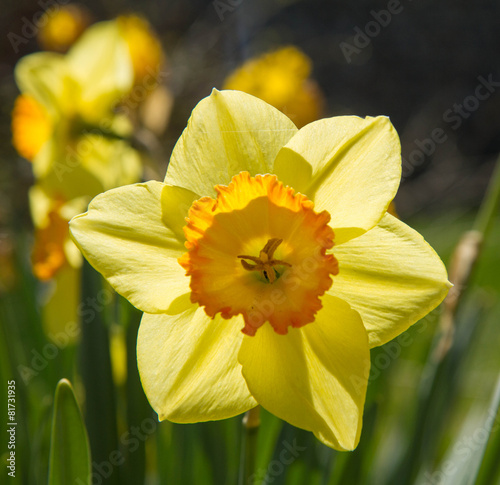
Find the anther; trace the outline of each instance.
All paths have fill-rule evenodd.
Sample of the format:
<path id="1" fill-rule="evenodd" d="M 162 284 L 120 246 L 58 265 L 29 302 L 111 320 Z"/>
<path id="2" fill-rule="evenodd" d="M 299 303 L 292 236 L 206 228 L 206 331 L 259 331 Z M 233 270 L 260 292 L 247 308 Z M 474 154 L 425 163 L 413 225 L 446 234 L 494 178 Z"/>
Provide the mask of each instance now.
<path id="1" fill-rule="evenodd" d="M 245 255 L 238 255 L 237 257 L 241 259 L 241 264 L 246 270 L 253 271 L 260 271 L 263 276 L 268 282 L 272 283 L 281 275 L 274 267 L 280 265 L 290 267 L 292 266 L 288 263 L 281 260 L 273 259 L 274 252 L 284 240 L 277 238 L 271 238 L 266 244 L 259 254 L 258 258 L 253 256 Z M 248 260 L 256 264 L 252 264 L 244 260 Z"/>

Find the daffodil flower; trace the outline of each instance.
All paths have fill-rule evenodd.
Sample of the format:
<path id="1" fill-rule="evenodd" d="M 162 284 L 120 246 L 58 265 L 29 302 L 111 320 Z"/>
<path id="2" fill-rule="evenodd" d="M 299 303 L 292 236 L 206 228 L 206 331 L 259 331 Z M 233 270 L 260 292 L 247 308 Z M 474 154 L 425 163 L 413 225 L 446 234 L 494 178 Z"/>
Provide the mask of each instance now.
<path id="1" fill-rule="evenodd" d="M 42 49 L 64 53 L 71 47 L 82 34 L 91 22 L 91 16 L 88 10 L 83 5 L 73 4 L 62 5 L 57 8 L 45 12 L 43 20 L 40 24 L 37 34 L 37 39 Z"/>
<path id="2" fill-rule="evenodd" d="M 142 170 L 139 155 L 128 142 L 119 138 L 131 132 L 132 126 L 125 116 L 114 113 L 116 106 L 133 85 L 133 72 L 128 47 L 117 22 L 104 22 L 91 27 L 66 55 L 44 52 L 29 55 L 21 59 L 15 68 L 16 79 L 22 92 L 16 101 L 12 120 L 13 142 L 19 153 L 32 161 L 37 184 L 30 193 L 31 210 L 35 227 L 35 242 L 33 256 L 34 273 L 41 280 L 51 280 L 68 261 L 67 255 L 78 251 L 69 238 L 67 223 L 72 216 L 84 209 L 91 198 L 108 189 L 140 180 Z M 76 269 L 81 258 L 77 257 L 70 266 Z M 70 210 L 79 206 L 78 212 Z"/>
<path id="3" fill-rule="evenodd" d="M 311 59 L 294 46 L 286 46 L 250 59 L 230 74 L 224 82 L 223 89 L 239 90 L 258 97 L 285 113 L 299 128 L 321 117 L 324 101 L 320 88 L 314 80 L 310 78 L 312 67 Z"/>
<path id="4" fill-rule="evenodd" d="M 40 52 L 23 57 L 15 67 L 16 81 L 22 93 L 15 106 L 12 123 L 14 145 L 21 154 L 32 160 L 35 177 L 42 180 L 47 189 L 63 195 L 66 200 L 83 195 L 93 196 L 107 189 L 139 180 L 141 172 L 140 158 L 125 139 L 131 132 L 132 126 L 126 117 L 115 112 L 115 108 L 133 86 L 134 76 L 128 46 L 116 22 L 102 22 L 90 27 L 65 55 L 49 52 Z"/>
<path id="5" fill-rule="evenodd" d="M 113 287 L 144 312 L 138 336 L 138 362 L 143 388 L 159 418 L 184 423 L 230 418 L 259 405 L 295 426 L 312 431 L 324 444 L 343 451 L 355 448 L 359 440 L 370 362 L 369 349 L 391 340 L 439 304 L 450 287 L 442 261 L 418 233 L 386 212 L 398 188 L 401 171 L 400 143 L 388 118 L 335 117 L 311 123 L 299 131 L 286 116 L 261 100 L 237 91 L 215 91 L 196 106 L 186 129 L 175 146 L 164 183 L 154 181 L 114 189 L 93 199 L 87 213 L 75 217 L 69 225 L 74 239 L 89 262 L 106 277 Z"/>
<path id="6" fill-rule="evenodd" d="M 34 242 L 32 254 L 32 266 L 34 275 L 41 281 L 49 282 L 41 298 L 42 321 L 47 335 L 51 337 L 63 332 L 68 333 L 67 327 L 68 323 L 78 321 L 77 309 L 80 298 L 80 269 L 82 262 L 81 253 L 70 238 L 68 221 L 87 207 L 90 197 L 79 197 L 69 201 L 48 192 L 38 183 L 30 188 L 29 195 L 30 208 L 34 227 Z M 67 336 L 76 337 L 76 333 Z"/>
<path id="7" fill-rule="evenodd" d="M 134 83 L 136 86 L 143 84 L 145 89 L 151 90 L 151 84 L 156 81 L 162 64 L 164 61 L 164 55 L 160 41 L 148 22 L 145 18 L 135 15 L 125 15 L 117 18 L 116 22 L 124 39 L 126 40 L 132 65 L 134 76 Z"/>

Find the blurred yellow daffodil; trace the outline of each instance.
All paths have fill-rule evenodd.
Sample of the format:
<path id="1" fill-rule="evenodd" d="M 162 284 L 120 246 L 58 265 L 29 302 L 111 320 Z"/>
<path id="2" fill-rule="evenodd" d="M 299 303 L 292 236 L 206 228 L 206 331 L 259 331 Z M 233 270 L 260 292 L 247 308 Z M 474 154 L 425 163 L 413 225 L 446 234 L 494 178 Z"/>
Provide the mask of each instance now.
<path id="1" fill-rule="evenodd" d="M 227 77 L 222 88 L 230 90 L 239 90 L 258 97 L 285 113 L 299 128 L 321 117 L 323 109 L 323 97 L 319 88 L 315 81 L 310 79 L 311 69 L 311 61 L 303 52 L 292 46 L 287 46 L 251 59 L 246 62 Z"/>
<path id="2" fill-rule="evenodd" d="M 119 185 L 134 182 L 140 178 L 141 167 L 138 155 L 123 138 L 130 134 L 132 127 L 124 115 L 115 114 L 114 109 L 133 84 L 133 72 L 127 45 L 116 22 L 104 22 L 90 27 L 66 55 L 44 52 L 28 55 L 21 59 L 15 69 L 16 80 L 22 93 L 15 106 L 12 123 L 14 145 L 21 154 L 32 160 L 34 174 L 54 191 L 63 191 L 64 199 L 70 199 L 83 193 L 92 197 L 103 190 Z"/>
<path id="3" fill-rule="evenodd" d="M 29 191 L 31 213 L 35 230 L 35 243 L 32 256 L 33 270 L 38 279 L 45 281 L 51 279 L 63 266 L 68 265 L 76 268 L 81 266 L 81 255 L 70 238 L 68 222 L 72 217 L 85 209 L 89 201 L 89 197 L 82 197 L 67 201 L 62 198 L 47 193 L 41 185 L 34 185 Z"/>
<path id="4" fill-rule="evenodd" d="M 75 4 L 61 5 L 46 11 L 43 18 L 40 23 L 40 27 L 37 34 L 37 39 L 42 49 L 64 53 L 71 47 L 82 34 L 91 22 L 91 17 L 88 11 L 83 5 Z"/>
<path id="5" fill-rule="evenodd" d="M 142 169 L 139 155 L 127 139 L 132 134 L 132 124 L 123 113 L 118 113 L 116 109 L 134 86 L 134 73 L 128 45 L 117 21 L 97 23 L 83 34 L 66 55 L 44 52 L 28 55 L 20 60 L 15 71 L 16 79 L 22 93 L 15 103 L 12 120 L 13 142 L 20 154 L 32 161 L 36 183 L 30 191 L 30 207 L 35 230 L 32 258 L 33 272 L 37 278 L 48 283 L 41 298 L 44 328 L 50 337 L 62 332 L 67 333 L 67 325 L 79 321 L 77 312 L 80 293 L 80 277 L 81 255 L 69 236 L 68 221 L 75 215 L 83 211 L 92 197 L 108 189 L 140 180 Z"/>
<path id="6" fill-rule="evenodd" d="M 160 42 L 147 20 L 136 15 L 125 15 L 117 18 L 117 22 L 123 36 L 127 43 L 134 73 L 134 83 L 138 85 L 151 82 L 157 79 L 164 57 Z"/>
<path id="7" fill-rule="evenodd" d="M 41 298 L 42 316 L 43 325 L 48 336 L 53 337 L 62 332 L 67 334 L 67 325 L 78 321 L 77 308 L 80 297 L 80 269 L 82 261 L 81 254 L 70 238 L 68 221 L 87 207 L 90 197 L 83 196 L 70 200 L 66 200 L 57 194 L 49 193 L 41 184 L 35 184 L 29 190 L 30 209 L 35 230 L 32 257 L 32 266 L 34 275 L 41 281 L 50 282 Z M 77 335 L 73 333 L 69 337 L 73 340 Z"/>
<path id="8" fill-rule="evenodd" d="M 72 219 L 69 230 L 89 263 L 105 276 L 113 287 L 144 312 L 138 336 L 138 363 L 143 387 L 159 418 L 184 423 L 229 418 L 259 405 L 295 426 L 311 431 L 325 444 L 338 450 L 352 450 L 359 441 L 370 362 L 369 349 L 391 340 L 439 304 L 450 288 L 444 264 L 419 234 L 386 212 L 399 186 L 401 170 L 400 143 L 388 117 L 362 118 L 351 116 L 322 119 L 298 130 L 289 118 L 261 100 L 239 91 L 215 91 L 196 106 L 186 129 L 175 146 L 164 183 L 154 181 L 113 189 L 93 199 L 87 212 Z"/>
<path id="9" fill-rule="evenodd" d="M 165 82 L 167 75 L 166 68 L 167 64 L 165 55 L 158 37 L 146 19 L 133 14 L 118 17 L 117 22 L 121 32 L 127 43 L 134 73 L 134 85 L 131 91 L 124 101 L 122 106 L 129 116 L 133 120 L 158 136 L 164 132 L 169 120 L 173 103 L 173 96 Z"/>

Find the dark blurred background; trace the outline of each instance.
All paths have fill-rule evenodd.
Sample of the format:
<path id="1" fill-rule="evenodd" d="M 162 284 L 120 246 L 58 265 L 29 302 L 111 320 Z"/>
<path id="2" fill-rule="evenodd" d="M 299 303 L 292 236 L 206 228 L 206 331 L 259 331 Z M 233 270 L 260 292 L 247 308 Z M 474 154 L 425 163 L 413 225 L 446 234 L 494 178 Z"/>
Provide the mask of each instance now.
<path id="1" fill-rule="evenodd" d="M 399 213 L 404 218 L 423 213 L 441 213 L 451 210 L 474 210 L 479 205 L 500 147 L 500 73 L 498 55 L 500 44 L 500 2 L 484 0 L 474 2 L 422 0 L 349 1 L 249 0 L 145 0 L 140 2 L 106 0 L 84 2 L 96 20 L 105 20 L 130 11 L 142 13 L 157 30 L 169 59 L 168 82 L 175 97 L 171 123 L 163 140 L 165 167 L 173 145 L 184 127 L 191 110 L 214 87 L 221 87 L 225 76 L 241 62 L 254 55 L 287 44 L 296 45 L 309 55 L 314 65 L 313 75 L 326 96 L 326 115 L 355 114 L 360 116 L 384 114 L 390 117 L 401 137 L 403 161 L 403 181 L 396 200 Z M 31 183 L 31 167 L 10 146 L 10 114 L 17 91 L 13 78 L 13 68 L 20 57 L 39 49 L 34 37 L 14 48 L 9 33 L 21 35 L 22 29 L 55 0 L 3 0 L 0 22 L 1 38 L 0 77 L 0 157 L 0 224 L 15 225 L 29 222 L 26 192 Z"/>

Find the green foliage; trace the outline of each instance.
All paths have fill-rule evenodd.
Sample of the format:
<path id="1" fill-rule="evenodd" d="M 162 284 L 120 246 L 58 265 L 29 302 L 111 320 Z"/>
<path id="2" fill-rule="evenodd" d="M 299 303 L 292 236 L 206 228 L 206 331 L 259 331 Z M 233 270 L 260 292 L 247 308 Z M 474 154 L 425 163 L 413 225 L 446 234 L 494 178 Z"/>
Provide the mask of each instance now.
<path id="1" fill-rule="evenodd" d="M 56 389 L 54 407 L 51 438 L 49 474 L 48 485 L 66 485 L 72 483 L 83 485 L 90 485 L 91 461 L 89 445 L 87 435 L 81 414 L 70 382 L 63 378 L 58 384 Z"/>
<path id="2" fill-rule="evenodd" d="M 50 483 L 74 483 L 60 476 L 84 468 L 88 476 L 90 457 L 85 450 L 84 433 L 74 395 L 68 384 L 58 384 L 55 401 L 53 397 L 59 379 L 67 377 L 73 382 L 83 410 L 90 440 L 93 483 L 129 485 L 171 484 L 230 485 L 238 483 L 242 444 L 244 433 L 240 416 L 224 421 L 186 425 L 158 422 L 143 393 L 136 365 L 135 346 L 141 314 L 121 297 L 107 297 L 91 317 L 88 312 L 78 343 L 48 347 L 52 342 L 42 328 L 37 296 L 43 288 L 37 285 L 30 274 L 29 263 L 21 257 L 18 261 L 18 284 L 8 293 L 0 296 L 0 374 L 4 380 L 16 379 L 19 415 L 17 438 L 19 483 L 26 485 L 45 485 L 50 461 Z M 500 270 L 500 226 L 498 216 L 484 247 L 465 300 L 459 311 L 453 345 L 444 359 L 437 361 L 432 357 L 440 335 L 438 310 L 411 328 L 400 338 L 372 351 L 372 367 L 360 444 L 354 452 L 340 453 L 326 448 L 309 433 L 292 427 L 263 410 L 255 448 L 255 469 L 249 485 L 345 485 L 414 485 L 461 484 L 496 485 L 500 483 L 500 419 L 493 411 L 498 408 L 498 394 L 493 391 L 500 372 L 499 358 L 500 282 L 497 276 Z M 431 224 L 425 219 L 410 221 L 437 250 L 446 262 L 461 232 L 472 226 L 472 215 L 466 214 L 448 214 Z M 110 344 L 111 328 L 121 326 L 124 337 L 126 377 L 125 382 L 117 382 L 112 371 L 116 364 Z M 83 272 L 82 302 L 112 292 L 88 265 Z M 22 237 L 18 243 L 19 253 L 27 253 Z M 52 407 L 54 411 L 51 446 L 50 427 Z M 84 452 L 72 453 L 77 446 Z"/>

